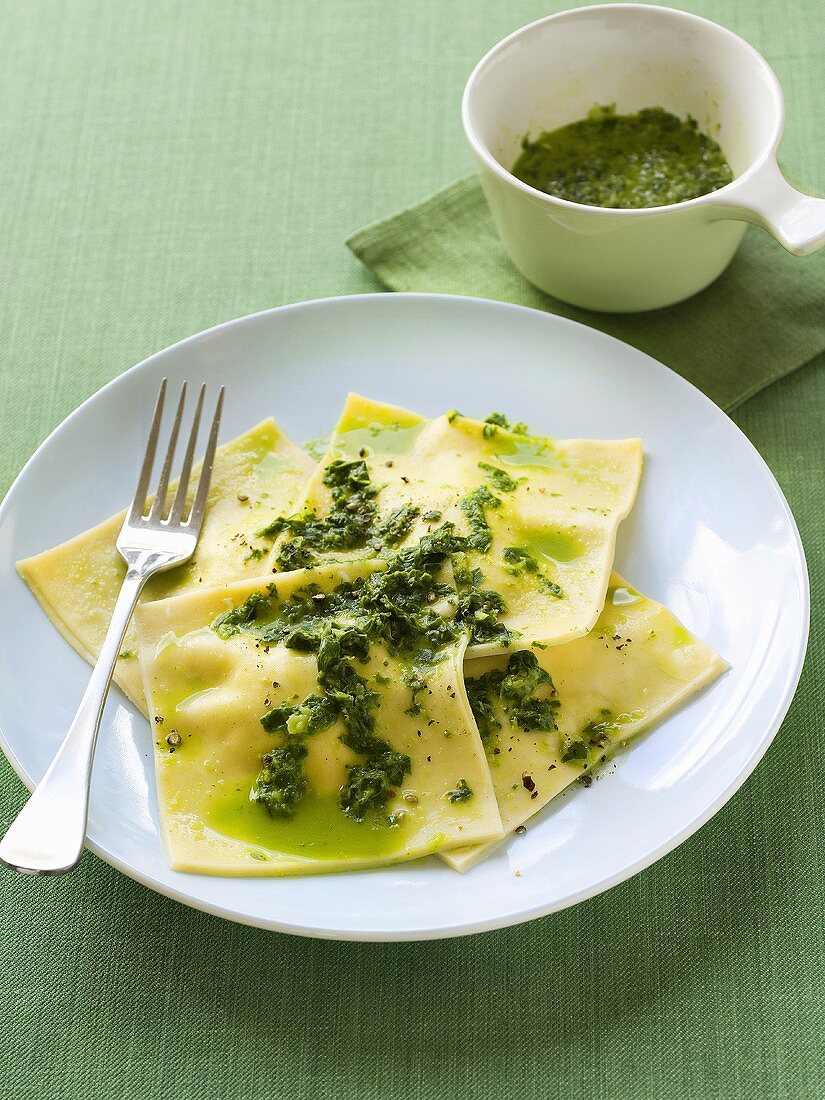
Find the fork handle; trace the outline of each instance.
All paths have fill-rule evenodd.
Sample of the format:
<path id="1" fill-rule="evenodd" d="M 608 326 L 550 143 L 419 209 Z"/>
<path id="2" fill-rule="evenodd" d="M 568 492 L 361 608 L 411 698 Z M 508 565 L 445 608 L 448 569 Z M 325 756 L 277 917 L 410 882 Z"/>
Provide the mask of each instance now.
<path id="1" fill-rule="evenodd" d="M 58 874 L 70 870 L 77 862 L 82 852 L 86 830 L 92 762 L 100 724 L 109 688 L 124 635 L 144 583 L 157 568 L 155 563 L 148 568 L 147 555 L 143 554 L 127 570 L 99 656 L 70 728 L 55 757 L 40 783 L 0 842 L 0 859 L 20 872 L 30 874 Z"/>

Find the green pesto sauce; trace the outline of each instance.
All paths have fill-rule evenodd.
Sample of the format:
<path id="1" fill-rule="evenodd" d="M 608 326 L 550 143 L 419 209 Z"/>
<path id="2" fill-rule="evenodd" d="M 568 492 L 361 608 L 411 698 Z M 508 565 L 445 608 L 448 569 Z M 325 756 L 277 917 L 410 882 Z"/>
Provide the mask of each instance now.
<path id="1" fill-rule="evenodd" d="M 234 793 L 216 802 L 205 818 L 206 825 L 219 834 L 237 839 L 254 847 L 258 846 L 288 855 L 304 855 L 309 859 L 333 859 L 381 856 L 402 850 L 406 839 L 403 820 L 390 829 L 383 821 L 356 822 L 342 814 L 335 795 L 321 796 L 307 789 L 293 817 L 275 817 L 263 812 L 257 802 L 245 799 Z"/>
<path id="2" fill-rule="evenodd" d="M 451 789 L 446 792 L 446 797 L 452 804 L 462 803 L 472 799 L 474 793 L 471 787 L 467 783 L 466 779 L 462 778 L 458 780 L 455 788 Z"/>
<path id="3" fill-rule="evenodd" d="M 198 698 L 202 697 L 215 690 L 214 684 L 210 684 L 204 679 L 195 679 L 188 677 L 183 685 L 174 690 L 154 691 L 154 708 L 157 714 L 163 718 L 164 722 L 174 723 L 176 716 L 185 712 L 187 708 Z"/>
<path id="4" fill-rule="evenodd" d="M 511 466 L 544 467 L 559 469 L 568 465 L 559 455 L 545 440 L 528 437 L 522 440 L 497 438 L 495 442 L 493 457 L 503 464 Z"/>
<path id="5" fill-rule="evenodd" d="M 501 492 L 514 492 L 523 479 L 515 480 L 505 471 L 493 465 L 479 461 L 478 466 L 483 472 L 493 487 Z"/>
<path id="6" fill-rule="evenodd" d="M 369 471 L 363 459 L 349 460 L 336 459 L 323 470 L 322 483 L 331 490 L 332 506 L 327 516 L 320 520 L 312 510 L 290 516 L 279 516 L 256 534 L 258 538 L 273 539 L 286 530 L 294 537 L 280 547 L 277 558 L 278 567 L 285 571 L 309 567 L 317 562 L 315 551 L 351 550 L 365 547 L 377 517 L 376 497 L 379 491 L 371 482 Z"/>
<path id="7" fill-rule="evenodd" d="M 420 664 L 431 664 L 445 648 L 456 644 L 464 632 L 481 641 L 510 637 L 497 618 L 505 608 L 498 594 L 480 589 L 481 572 L 453 568 L 457 589 L 438 578 L 455 554 L 465 550 L 468 540 L 456 534 L 452 525 L 446 523 L 413 546 L 389 556 L 385 569 L 355 581 L 342 581 L 329 593 L 310 583 L 281 603 L 274 584 L 251 594 L 243 604 L 218 615 L 211 627 L 224 640 L 245 632 L 267 645 L 283 644 L 286 648 L 316 655 L 319 695 L 312 694 L 296 704 L 278 704 L 259 719 L 265 731 L 283 735 L 283 741 L 261 756 L 261 767 L 250 796 L 275 819 L 292 818 L 299 811 L 308 792 L 303 766 L 308 750 L 304 740 L 341 719 L 345 729 L 339 739 L 361 759 L 347 766 L 347 775 L 337 797 L 338 810 L 356 823 L 379 820 L 391 826 L 395 820 L 383 812 L 411 770 L 410 756 L 397 752 L 380 735 L 376 712 L 380 698 L 356 667 L 369 659 L 372 643 L 382 643 L 392 655 L 403 654 Z M 449 600 L 453 617 L 436 608 L 441 600 Z"/>
<path id="8" fill-rule="evenodd" d="M 612 105 L 591 109 L 586 118 L 522 143 L 522 152 L 511 169 L 517 178 L 543 192 L 576 203 L 607 208 L 648 208 L 683 202 L 712 192 L 734 180 L 732 171 L 719 145 L 700 130 L 694 118 L 681 119 L 659 107 L 647 108 L 633 115 L 617 115 Z"/>
<path id="9" fill-rule="evenodd" d="M 500 412 L 491 412 L 484 420 L 485 425 L 491 425 L 496 428 L 501 427 L 508 431 L 521 435 L 529 435 L 529 429 L 526 423 L 522 422 L 511 422 L 505 415 Z M 485 429 L 485 437 L 489 437 L 492 433 Z"/>
<path id="10" fill-rule="evenodd" d="M 584 542 L 571 534 L 560 530 L 546 529 L 526 537 L 523 541 L 521 548 L 538 559 L 557 564 L 565 564 L 578 559 L 586 553 L 587 548 Z"/>
<path id="11" fill-rule="evenodd" d="M 506 668 L 494 668 L 476 678 L 466 676 L 465 685 L 469 701 L 487 755 L 495 755 L 498 742 L 497 734 L 502 728 L 502 713 L 512 725 L 524 731 L 554 731 L 558 729 L 556 717 L 560 705 L 551 675 L 540 666 L 534 654 L 529 651 L 518 651 L 510 655 Z"/>
<path id="12" fill-rule="evenodd" d="M 620 741 L 629 726 L 636 725 L 647 717 L 647 711 L 642 708 L 616 715 L 607 708 L 599 711 L 597 716 L 584 727 L 578 737 L 566 737 L 564 742 L 562 762 L 578 762 L 585 766 L 594 765 L 612 755 L 615 750 L 615 742 Z"/>
<path id="13" fill-rule="evenodd" d="M 417 437 L 423 429 L 424 421 L 406 427 L 395 422 L 387 425 L 376 423 L 337 432 L 334 441 L 334 447 L 344 455 L 352 458 L 361 456 L 361 452 L 388 454 L 402 454 L 410 451 Z"/>

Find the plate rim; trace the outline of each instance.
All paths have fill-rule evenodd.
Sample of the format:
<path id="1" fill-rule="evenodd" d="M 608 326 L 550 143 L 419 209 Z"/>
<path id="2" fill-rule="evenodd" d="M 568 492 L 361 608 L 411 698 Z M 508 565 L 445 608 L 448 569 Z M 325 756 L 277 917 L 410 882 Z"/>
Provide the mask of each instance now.
<path id="1" fill-rule="evenodd" d="M 55 426 L 24 463 L 0 502 L 0 525 L 15 505 L 14 496 L 29 469 L 54 438 L 89 405 L 110 389 L 121 385 L 125 377 L 150 369 L 155 360 L 213 334 L 269 316 L 338 304 L 385 301 L 436 301 L 480 304 L 507 312 L 542 316 L 562 325 L 583 329 L 598 339 L 627 348 L 675 378 L 677 383 L 693 391 L 715 416 L 722 417 L 746 445 L 774 493 L 792 536 L 800 568 L 802 625 L 789 675 L 764 731 L 726 788 L 702 811 L 644 855 L 597 882 L 567 894 L 549 903 L 539 903 L 515 913 L 418 929 L 338 929 L 295 924 L 237 912 L 232 908 L 198 898 L 147 874 L 88 838 L 84 846 L 99 858 L 137 883 L 190 908 L 247 926 L 308 938 L 355 942 L 412 942 L 455 938 L 514 926 L 558 912 L 604 893 L 657 862 L 702 828 L 739 790 L 767 752 L 792 704 L 803 670 L 809 640 L 811 606 L 809 573 L 804 547 L 796 520 L 779 482 L 757 448 L 726 412 L 693 383 L 659 360 L 631 344 L 582 322 L 520 304 L 480 297 L 448 294 L 386 291 L 362 294 L 333 295 L 271 307 L 226 320 L 183 338 L 155 352 L 121 372 L 93 392 Z M 15 773 L 30 792 L 35 784 L 17 756 L 5 732 L 0 725 L 0 746 Z"/>

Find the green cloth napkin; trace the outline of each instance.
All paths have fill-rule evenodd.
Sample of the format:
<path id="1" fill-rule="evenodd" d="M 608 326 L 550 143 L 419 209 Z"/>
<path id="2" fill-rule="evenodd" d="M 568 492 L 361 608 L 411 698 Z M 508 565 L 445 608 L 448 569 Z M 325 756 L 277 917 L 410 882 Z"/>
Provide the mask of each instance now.
<path id="1" fill-rule="evenodd" d="M 391 290 L 456 294 L 504 300 L 544 310 L 585 323 L 634 345 L 683 375 L 728 410 L 825 349 L 825 253 L 803 258 L 791 256 L 765 232 L 750 227 L 735 259 L 723 275 L 706 290 L 681 304 L 651 312 L 632 314 L 596 313 L 565 304 L 533 287 L 513 265 L 500 242 L 477 178 L 473 175 L 458 180 L 405 210 L 361 229 L 347 240 L 348 247 Z"/>

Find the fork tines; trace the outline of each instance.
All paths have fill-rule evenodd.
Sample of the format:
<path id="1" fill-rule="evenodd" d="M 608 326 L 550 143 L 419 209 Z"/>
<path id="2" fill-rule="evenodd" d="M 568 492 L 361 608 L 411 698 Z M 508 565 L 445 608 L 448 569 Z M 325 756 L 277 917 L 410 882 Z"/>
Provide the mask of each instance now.
<path id="1" fill-rule="evenodd" d="M 147 495 L 154 465 L 163 414 L 168 381 L 165 377 L 161 383 L 156 402 L 144 460 L 134 497 L 126 521 L 129 525 L 158 528 L 183 527 L 197 534 L 203 518 L 217 443 L 225 387 L 220 388 L 191 508 L 184 517 L 188 496 L 206 389 L 205 383 L 200 388 L 174 498 L 167 514 L 166 507 L 173 464 L 186 402 L 187 382 L 182 383 L 177 408 L 153 501 L 147 513 Z"/>

